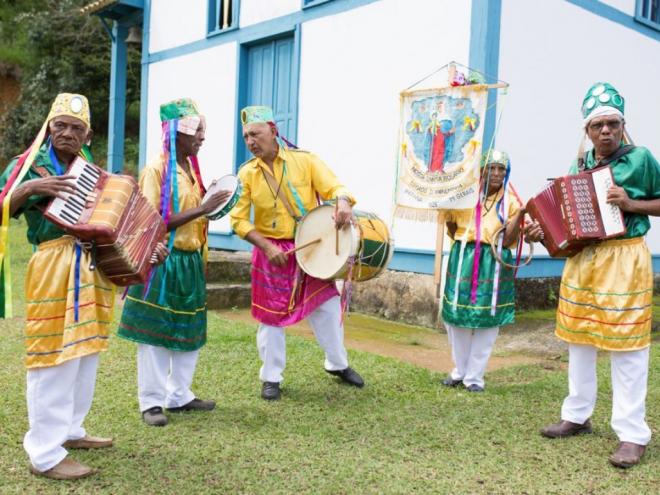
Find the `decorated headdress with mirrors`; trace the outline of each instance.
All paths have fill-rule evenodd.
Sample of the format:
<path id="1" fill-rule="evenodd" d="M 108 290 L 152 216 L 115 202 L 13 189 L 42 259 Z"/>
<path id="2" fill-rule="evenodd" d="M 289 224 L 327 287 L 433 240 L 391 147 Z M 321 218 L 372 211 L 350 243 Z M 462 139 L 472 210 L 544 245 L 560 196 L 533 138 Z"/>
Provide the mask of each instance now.
<path id="1" fill-rule="evenodd" d="M 583 99 L 581 110 L 583 120 L 582 124 L 584 132 L 579 146 L 577 159 L 579 168 L 583 168 L 585 145 L 588 125 L 594 118 L 611 115 L 617 116 L 624 122 L 624 117 L 625 101 L 623 97 L 614 86 L 607 82 L 597 82 L 590 87 Z M 624 126 L 623 141 L 626 144 L 634 144 Z"/>

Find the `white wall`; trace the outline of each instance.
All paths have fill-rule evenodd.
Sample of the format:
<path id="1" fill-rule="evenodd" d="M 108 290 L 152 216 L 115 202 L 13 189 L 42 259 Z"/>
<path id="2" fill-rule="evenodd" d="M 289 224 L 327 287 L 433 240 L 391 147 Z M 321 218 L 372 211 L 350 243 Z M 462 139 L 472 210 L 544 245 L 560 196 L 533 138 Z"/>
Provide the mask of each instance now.
<path id="1" fill-rule="evenodd" d="M 240 27 L 244 27 L 278 17 L 293 13 L 301 9 L 302 0 L 240 0 Z"/>
<path id="2" fill-rule="evenodd" d="M 469 57 L 470 13 L 469 3 L 446 0 L 384 0 L 333 16 L 316 19 L 302 25 L 302 36 L 298 137 L 298 145 L 316 153 L 327 163 L 358 198 L 358 208 L 376 213 L 389 224 L 391 220 L 399 117 L 399 92 L 451 60 L 467 63 Z M 397 218 L 394 234 L 397 246 L 427 249 L 435 249 L 435 228 L 431 226 L 409 225 Z"/>
<path id="3" fill-rule="evenodd" d="M 207 33 L 208 21 L 207 13 L 208 9 L 208 0 L 152 0 L 151 5 L 149 42 L 149 52 L 152 53 L 204 39 Z"/>
<path id="4" fill-rule="evenodd" d="M 159 115 L 159 108 L 162 103 L 181 97 L 190 97 L 196 101 L 201 111 L 207 118 L 207 129 L 206 140 L 200 152 L 199 158 L 204 182 L 209 185 L 212 180 L 232 172 L 233 161 L 236 84 L 236 56 L 237 48 L 235 43 L 229 43 L 182 57 L 175 58 L 152 64 L 149 69 L 149 83 L 147 133 L 147 161 L 161 150 L 161 127 Z M 227 219 L 213 223 L 211 230 L 229 230 Z"/>
<path id="5" fill-rule="evenodd" d="M 660 87 L 660 43 L 566 2 L 558 0 L 535 2 L 524 0 L 505 0 L 502 11 L 499 77 L 511 84 L 509 96 L 505 97 L 501 127 L 497 139 L 497 146 L 510 152 L 512 160 L 512 179 L 523 197 L 528 198 L 542 188 L 545 178 L 564 174 L 575 156 L 581 135 L 581 106 L 585 92 L 595 81 L 608 81 L 618 89 L 626 100 L 625 112 L 628 129 L 635 143 L 649 148 L 656 157 L 660 159 L 660 93 L 654 89 Z M 660 253 L 660 221 L 653 219 L 648 239 L 652 252 Z"/>

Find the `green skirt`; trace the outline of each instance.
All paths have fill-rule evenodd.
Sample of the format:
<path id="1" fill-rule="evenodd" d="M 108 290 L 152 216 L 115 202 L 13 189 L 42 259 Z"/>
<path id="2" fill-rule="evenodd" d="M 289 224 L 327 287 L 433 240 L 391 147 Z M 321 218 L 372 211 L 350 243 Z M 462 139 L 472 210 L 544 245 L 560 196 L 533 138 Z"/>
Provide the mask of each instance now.
<path id="1" fill-rule="evenodd" d="M 489 328 L 515 323 L 515 298 L 514 275 L 512 269 L 502 266 L 500 270 L 499 291 L 495 315 L 491 315 L 491 308 L 495 267 L 497 263 L 488 244 L 481 244 L 476 304 L 472 304 L 470 300 L 475 243 L 468 243 L 465 248 L 463 263 L 461 269 L 457 305 L 453 306 L 460 248 L 460 242 L 454 242 L 449 257 L 443 302 L 442 315 L 443 321 L 453 325 L 467 328 L 480 329 Z M 508 263 L 512 263 L 512 252 L 508 249 L 502 249 L 502 259 Z"/>
<path id="2" fill-rule="evenodd" d="M 164 347 L 177 351 L 190 351 L 197 350 L 205 344 L 207 323 L 206 290 L 203 261 L 198 251 L 183 251 L 174 248 L 163 264 L 158 267 L 154 274 L 149 292 L 145 300 L 143 296 L 144 287 L 140 285 L 132 286 L 128 291 L 119 327 L 118 336 L 140 343 Z"/>

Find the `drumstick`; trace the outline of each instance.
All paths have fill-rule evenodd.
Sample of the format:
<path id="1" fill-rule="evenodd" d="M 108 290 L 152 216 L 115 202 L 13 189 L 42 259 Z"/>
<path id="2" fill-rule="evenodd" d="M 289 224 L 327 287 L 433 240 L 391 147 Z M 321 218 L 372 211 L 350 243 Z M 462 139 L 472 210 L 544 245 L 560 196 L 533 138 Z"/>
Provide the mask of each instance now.
<path id="1" fill-rule="evenodd" d="M 321 242 L 322 238 L 318 238 L 318 239 L 313 240 L 294 248 L 284 252 L 285 255 L 289 255 L 293 253 L 317 243 Z"/>

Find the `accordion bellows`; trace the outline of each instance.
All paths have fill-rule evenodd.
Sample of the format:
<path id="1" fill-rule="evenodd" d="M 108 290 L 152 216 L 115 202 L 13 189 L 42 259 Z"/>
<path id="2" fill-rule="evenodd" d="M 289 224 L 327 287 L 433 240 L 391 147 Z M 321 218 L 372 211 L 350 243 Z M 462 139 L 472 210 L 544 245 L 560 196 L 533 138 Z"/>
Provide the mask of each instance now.
<path id="1" fill-rule="evenodd" d="M 151 270 L 150 258 L 157 243 L 163 240 L 166 233 L 166 227 L 159 213 L 147 200 L 140 191 L 137 183 L 131 176 L 111 174 L 78 157 L 71 165 L 65 174 L 75 176 L 76 194 L 67 194 L 62 198 L 54 198 L 47 207 L 44 214 L 48 219 L 85 243 L 89 243 L 96 261 L 96 266 L 113 283 L 120 286 L 145 283 Z"/>
<path id="2" fill-rule="evenodd" d="M 565 176 L 552 181 L 538 194 L 527 202 L 526 210 L 532 218 L 538 221 L 544 232 L 544 244 L 551 257 L 569 257 L 579 252 L 588 244 L 620 236 L 627 233 L 622 212 L 617 206 L 607 203 L 607 190 L 615 184 L 610 167 L 601 167 L 574 175 Z"/>

